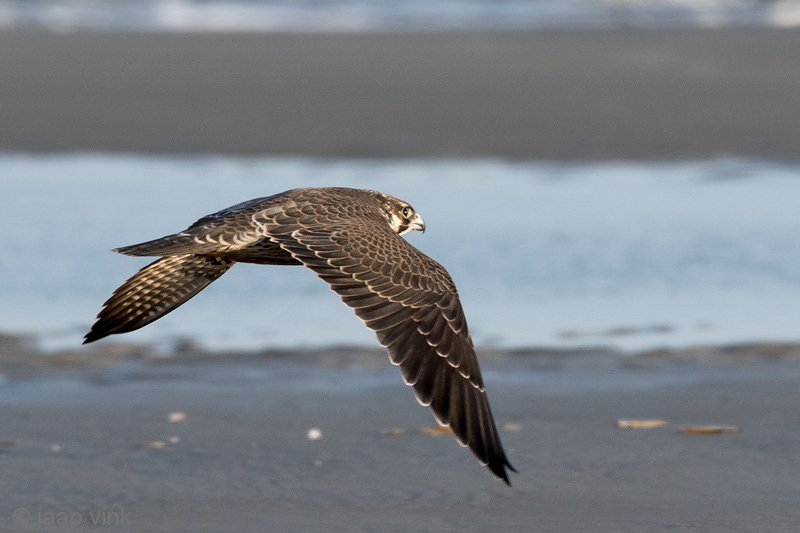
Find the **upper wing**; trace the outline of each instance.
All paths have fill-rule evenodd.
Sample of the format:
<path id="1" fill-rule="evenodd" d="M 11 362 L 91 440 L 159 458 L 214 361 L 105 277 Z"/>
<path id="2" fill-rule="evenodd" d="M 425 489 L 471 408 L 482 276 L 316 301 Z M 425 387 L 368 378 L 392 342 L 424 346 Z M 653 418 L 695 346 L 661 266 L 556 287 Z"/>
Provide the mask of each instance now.
<path id="1" fill-rule="evenodd" d="M 475 352 L 455 286 L 444 268 L 412 246 L 391 230 L 379 214 L 363 213 L 359 216 L 340 219 L 331 211 L 313 213 L 315 206 L 308 204 L 254 215 L 254 220 L 264 226 L 269 237 L 329 284 L 377 336 L 381 344 L 387 347 L 391 361 L 400 366 L 405 382 L 413 386 L 418 399 L 423 405 L 430 405 L 438 421 L 444 425 L 449 425 L 460 443 L 471 448 L 482 464 L 487 465 L 493 473 L 508 483 L 507 467 L 513 470 L 502 447 L 485 392 Z"/>

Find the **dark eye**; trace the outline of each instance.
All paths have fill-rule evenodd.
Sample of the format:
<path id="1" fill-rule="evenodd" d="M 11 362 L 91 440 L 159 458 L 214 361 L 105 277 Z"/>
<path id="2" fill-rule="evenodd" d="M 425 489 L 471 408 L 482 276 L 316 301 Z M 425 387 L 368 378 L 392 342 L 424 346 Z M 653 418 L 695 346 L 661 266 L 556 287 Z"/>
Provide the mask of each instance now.
<path id="1" fill-rule="evenodd" d="M 413 209 L 409 206 L 407 206 L 403 208 L 402 213 L 403 217 L 407 219 L 409 219 L 413 214 Z"/>

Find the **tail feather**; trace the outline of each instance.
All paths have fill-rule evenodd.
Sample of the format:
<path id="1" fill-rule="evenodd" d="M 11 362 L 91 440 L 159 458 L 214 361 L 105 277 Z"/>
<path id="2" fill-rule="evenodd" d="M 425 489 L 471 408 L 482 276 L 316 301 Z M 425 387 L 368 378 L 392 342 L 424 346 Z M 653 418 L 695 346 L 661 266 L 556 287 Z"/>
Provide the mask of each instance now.
<path id="1" fill-rule="evenodd" d="M 105 303 L 90 331 L 85 335 L 84 344 L 92 342 L 112 334 L 128 332 L 138 329 L 160 318 L 186 302 L 227 271 L 236 262 L 230 259 L 201 255 L 177 255 L 161 258 L 145 267 L 119 287 Z"/>

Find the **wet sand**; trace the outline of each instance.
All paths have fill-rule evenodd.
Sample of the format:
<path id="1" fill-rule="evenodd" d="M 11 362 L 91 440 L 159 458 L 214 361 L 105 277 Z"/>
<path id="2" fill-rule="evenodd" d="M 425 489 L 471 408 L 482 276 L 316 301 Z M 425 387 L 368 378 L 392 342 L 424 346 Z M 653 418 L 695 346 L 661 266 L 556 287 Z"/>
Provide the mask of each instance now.
<path id="1" fill-rule="evenodd" d="M 0 454 L 5 480 L 0 490 L 0 527 L 10 530 L 50 530 L 47 517 L 70 516 L 76 531 L 93 530 L 92 517 L 124 521 L 117 530 L 164 531 L 270 530 L 435 531 L 793 531 L 798 520 L 800 429 L 800 362 L 794 345 L 756 345 L 623 355 L 608 350 L 483 352 L 483 368 L 492 404 L 510 459 L 518 470 L 511 489 L 495 479 L 448 435 L 426 436 L 419 430 L 435 425 L 427 408 L 421 407 L 380 350 L 271 351 L 249 354 L 206 353 L 187 345 L 179 354 L 161 354 L 131 345 L 101 345 L 90 351 L 97 359 L 66 370 L 7 368 L 0 392 Z M 698 424 L 732 425 L 740 434 L 680 435 L 680 427 Z M 617 419 L 663 418 L 667 427 L 644 430 L 617 429 Z M 186 413 L 184 422 L 169 422 L 171 412 Z M 307 431 L 320 428 L 323 438 L 309 441 Z M 111 365 L 101 359 L 104 353 L 117 355 Z"/>
<path id="2" fill-rule="evenodd" d="M 547 30 L 524 32 L 459 32 L 439 34 L 275 34 L 271 35 L 44 33 L 0 32 L 0 103 L 0 149 L 29 151 L 86 150 L 175 153 L 292 154 L 333 157 L 482 156 L 539 159 L 680 159 L 733 155 L 796 158 L 800 144 L 800 107 L 797 102 L 800 73 L 800 30 L 760 28 L 697 29 Z"/>

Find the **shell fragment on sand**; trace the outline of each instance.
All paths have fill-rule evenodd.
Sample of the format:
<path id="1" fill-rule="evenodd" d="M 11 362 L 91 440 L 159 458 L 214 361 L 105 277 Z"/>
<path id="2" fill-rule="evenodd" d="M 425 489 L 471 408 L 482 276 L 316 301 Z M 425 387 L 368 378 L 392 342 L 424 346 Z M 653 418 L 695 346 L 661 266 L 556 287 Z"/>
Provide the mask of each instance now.
<path id="1" fill-rule="evenodd" d="M 175 411 L 177 412 L 171 412 L 168 416 L 168 421 L 171 423 L 181 423 L 185 421 L 187 417 L 185 412 Z"/>
<path id="2" fill-rule="evenodd" d="M 666 420 L 656 419 L 619 419 L 616 423 L 617 428 L 630 429 L 648 429 L 662 427 L 666 426 L 667 424 Z"/>
<path id="3" fill-rule="evenodd" d="M 163 441 L 149 441 L 139 445 L 138 449 L 159 449 L 167 447 L 167 443 Z"/>
<path id="4" fill-rule="evenodd" d="M 432 427 L 422 428 L 419 433 L 422 435 L 433 436 L 438 436 L 448 434 L 452 434 L 452 429 L 448 426 L 438 426 L 436 427 Z"/>
<path id="5" fill-rule="evenodd" d="M 731 434 L 740 433 L 741 430 L 737 426 L 714 425 L 701 425 L 699 426 L 686 426 L 679 429 L 677 433 L 686 435 L 687 434 Z"/>

